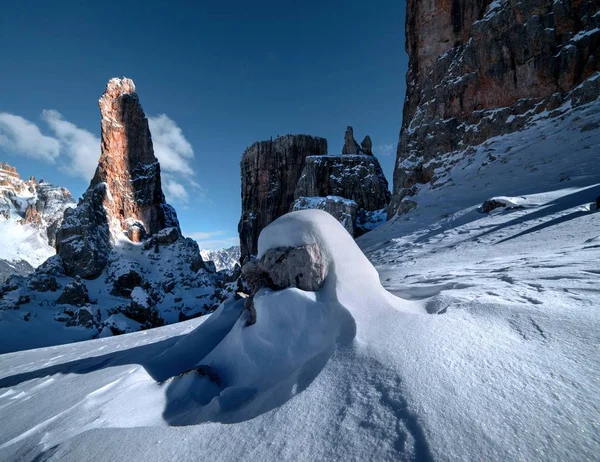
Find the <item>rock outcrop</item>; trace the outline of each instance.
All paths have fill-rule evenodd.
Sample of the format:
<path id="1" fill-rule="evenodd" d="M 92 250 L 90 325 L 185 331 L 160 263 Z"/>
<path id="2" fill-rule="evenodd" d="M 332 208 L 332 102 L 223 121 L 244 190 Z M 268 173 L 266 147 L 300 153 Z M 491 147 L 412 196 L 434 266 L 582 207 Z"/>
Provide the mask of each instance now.
<path id="1" fill-rule="evenodd" d="M 15 168 L 6 163 L 0 162 L 0 219 L 8 220 L 13 219 L 20 225 L 30 225 L 37 229 L 40 235 L 50 246 L 54 246 L 56 231 L 62 222 L 65 209 L 72 207 L 76 204 L 67 188 L 55 186 L 42 180 L 38 182 L 35 177 L 31 177 L 27 180 L 22 179 Z"/>
<path id="2" fill-rule="evenodd" d="M 351 154 L 359 154 L 359 146 L 354 137 L 353 131 L 353 127 L 348 126 L 345 133 L 344 138 L 344 144 L 342 150 L 342 155 Z"/>
<path id="3" fill-rule="evenodd" d="M 244 153 L 241 160 L 242 198 L 242 214 L 238 227 L 241 249 L 241 262 L 250 255 L 255 255 L 257 251 L 257 241 L 261 230 L 277 218 L 289 212 L 294 200 L 294 194 L 298 180 L 302 174 L 307 156 L 316 155 L 323 155 L 327 153 L 327 141 L 323 138 L 304 135 L 285 135 L 274 140 L 257 142 L 251 145 Z"/>
<path id="4" fill-rule="evenodd" d="M 353 129 L 349 126 L 346 131 L 343 155 L 333 156 L 327 155 L 327 141 L 322 138 L 315 138 L 305 135 L 289 135 L 270 141 L 255 143 L 244 152 L 241 164 L 242 188 L 242 216 L 238 227 L 241 246 L 241 264 L 248 257 L 256 254 L 258 237 L 262 229 L 277 218 L 293 210 L 315 208 L 326 211 L 336 217 L 352 235 L 357 236 L 371 229 L 376 224 L 381 224 L 380 213 L 375 220 L 372 213 L 387 208 L 391 195 L 388 189 L 388 184 L 377 158 L 372 155 L 372 142 L 368 134 L 359 147 L 353 136 Z"/>
<path id="5" fill-rule="evenodd" d="M 372 146 L 372 141 L 369 135 L 366 135 L 362 142 L 361 143 L 360 147 L 363 154 L 369 155 L 373 155 Z"/>
<path id="6" fill-rule="evenodd" d="M 394 178 L 394 192 L 389 214 L 395 215 L 403 198 L 414 194 L 420 183 L 430 182 L 435 176 L 436 160 L 444 154 L 480 144 L 489 138 L 522 129 L 530 117 L 547 110 L 551 111 L 559 106 L 569 97 L 578 105 L 596 99 L 600 91 L 600 79 L 593 76 L 600 70 L 600 18 L 597 1 L 529 0 L 439 0 L 432 2 L 409 0 L 407 4 L 406 33 L 406 48 L 409 58 L 406 96 Z"/>
<path id="7" fill-rule="evenodd" d="M 110 80 L 99 102 L 101 117 L 101 154 L 97 169 L 88 189 L 76 208 L 65 213 L 64 221 L 57 233 L 56 249 L 63 261 L 67 275 L 79 275 L 85 278 L 96 278 L 106 265 L 110 251 L 119 238 L 124 237 L 136 241 L 152 235 L 167 227 L 179 228 L 177 217 L 173 208 L 166 203 L 161 184 L 160 166 L 154 154 L 148 123 L 131 80 L 114 78 Z"/>
<path id="8" fill-rule="evenodd" d="M 376 157 L 365 155 L 343 155 L 341 156 L 310 156 L 306 158 L 306 164 L 294 192 L 294 198 L 307 197 L 316 197 L 337 196 L 355 201 L 359 209 L 364 209 L 370 211 L 384 208 L 389 204 L 390 194 L 387 181 Z"/>
<path id="9" fill-rule="evenodd" d="M 300 197 L 293 203 L 292 211 L 311 209 L 316 209 L 325 211 L 337 219 L 351 235 L 355 235 L 358 207 L 355 201 L 336 196 L 328 196 L 326 197 Z"/>
<path id="10" fill-rule="evenodd" d="M 324 284 L 328 271 L 328 262 L 317 243 L 298 247 L 282 247 L 268 250 L 260 259 L 252 259 L 246 262 L 242 268 L 242 275 L 252 297 L 261 288 L 265 287 L 277 290 L 294 287 L 307 291 L 316 291 Z"/>

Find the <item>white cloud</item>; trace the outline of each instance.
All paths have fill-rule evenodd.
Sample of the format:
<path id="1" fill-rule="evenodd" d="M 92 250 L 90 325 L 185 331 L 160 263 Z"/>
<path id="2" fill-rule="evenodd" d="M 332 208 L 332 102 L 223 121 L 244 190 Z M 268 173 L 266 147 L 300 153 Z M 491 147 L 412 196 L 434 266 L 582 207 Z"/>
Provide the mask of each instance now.
<path id="1" fill-rule="evenodd" d="M 195 232 L 187 233 L 185 237 L 189 237 L 198 241 L 206 240 L 214 237 L 223 235 L 225 233 L 222 231 L 211 231 L 209 232 Z"/>
<path id="2" fill-rule="evenodd" d="M 58 140 L 42 134 L 37 125 L 19 116 L 7 113 L 0 112 L 0 147 L 2 147 L 12 154 L 22 155 L 41 160 L 48 163 L 54 163 L 60 152 L 60 145 Z"/>
<path id="3" fill-rule="evenodd" d="M 388 156 L 394 154 L 396 149 L 396 143 L 388 143 L 386 144 L 382 144 L 375 146 L 373 151 L 375 155 Z"/>
<path id="4" fill-rule="evenodd" d="M 224 231 L 215 231 L 213 232 L 201 232 L 183 233 L 187 237 L 191 237 L 196 240 L 201 250 L 213 250 L 230 247 L 235 245 L 239 245 L 239 236 L 224 236 Z"/>
<path id="5" fill-rule="evenodd" d="M 194 157 L 193 149 L 181 130 L 174 121 L 164 114 L 159 114 L 161 115 L 148 117 L 149 127 L 151 132 L 155 154 L 159 161 L 163 170 L 168 172 L 191 176 L 194 172 L 190 164 Z"/>
<path id="6" fill-rule="evenodd" d="M 68 174 L 79 176 L 89 181 L 93 176 L 97 166 L 100 153 L 100 139 L 95 136 L 87 130 L 79 128 L 74 124 L 63 119 L 62 115 L 58 111 L 52 110 L 43 110 L 41 117 L 46 123 L 57 138 L 60 144 L 61 154 L 68 157 L 68 162 L 66 162 L 63 168 Z"/>
<path id="7" fill-rule="evenodd" d="M 164 113 L 159 115 L 148 117 L 149 127 L 151 132 L 155 154 L 161 165 L 164 192 L 168 202 L 187 206 L 193 197 L 194 202 L 206 201 L 206 191 L 193 179 L 195 174 L 192 164 L 194 157 L 193 147 L 185 137 L 180 127 Z"/>
<path id="8" fill-rule="evenodd" d="M 0 148 L 6 149 L 9 153 L 31 157 L 50 163 L 58 162 L 59 168 L 69 175 L 78 176 L 88 181 L 93 177 L 100 154 L 100 139 L 87 130 L 80 128 L 68 121 L 56 110 L 43 110 L 41 118 L 53 136 L 44 135 L 36 124 L 16 115 L 0 112 Z M 153 141 L 155 154 L 161 165 L 164 194 L 169 202 L 186 206 L 193 199 L 195 203 L 206 201 L 206 191 L 194 179 L 195 173 L 192 165 L 194 158 L 193 148 L 176 123 L 165 114 L 148 118 Z"/>

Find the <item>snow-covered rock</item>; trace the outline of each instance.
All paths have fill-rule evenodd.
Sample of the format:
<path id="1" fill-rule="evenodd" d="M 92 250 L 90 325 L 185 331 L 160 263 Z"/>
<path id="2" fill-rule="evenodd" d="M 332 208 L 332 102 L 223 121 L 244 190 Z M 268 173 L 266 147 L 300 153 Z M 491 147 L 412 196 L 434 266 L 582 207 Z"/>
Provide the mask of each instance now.
<path id="1" fill-rule="evenodd" d="M 15 168 L 5 163 L 0 162 L 0 281 L 4 280 L 11 274 L 26 274 L 55 253 L 54 246 L 56 230 L 61 224 L 65 209 L 72 207 L 76 204 L 67 189 L 48 184 L 42 180 L 38 182 L 33 176 L 28 180 L 21 179 Z"/>
<path id="2" fill-rule="evenodd" d="M 202 249 L 200 252 L 203 260 L 206 262 L 212 261 L 214 263 L 216 271 L 230 270 L 231 271 L 235 269 L 236 265 L 239 265 L 240 261 L 240 246 L 230 246 L 232 247 L 213 250 Z"/>

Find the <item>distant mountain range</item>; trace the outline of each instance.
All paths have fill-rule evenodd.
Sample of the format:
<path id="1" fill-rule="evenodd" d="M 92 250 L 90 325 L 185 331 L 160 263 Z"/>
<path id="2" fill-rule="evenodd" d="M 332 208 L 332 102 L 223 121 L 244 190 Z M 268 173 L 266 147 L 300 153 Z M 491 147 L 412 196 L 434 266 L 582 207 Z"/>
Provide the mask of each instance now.
<path id="1" fill-rule="evenodd" d="M 21 178 L 15 168 L 6 163 L 0 162 L 0 236 L 2 236 L 2 245 L 0 245 L 0 281 L 4 280 L 11 274 L 27 274 L 55 253 L 54 246 L 56 232 L 62 221 L 64 210 L 75 206 L 75 202 L 67 189 L 47 183 L 42 180 L 38 181 L 33 177 L 27 180 Z"/>
<path id="2" fill-rule="evenodd" d="M 233 270 L 236 264 L 239 264 L 240 256 L 240 246 L 232 246 L 232 247 L 213 250 L 201 250 L 201 256 L 204 261 L 213 261 L 217 271 L 228 270 Z"/>

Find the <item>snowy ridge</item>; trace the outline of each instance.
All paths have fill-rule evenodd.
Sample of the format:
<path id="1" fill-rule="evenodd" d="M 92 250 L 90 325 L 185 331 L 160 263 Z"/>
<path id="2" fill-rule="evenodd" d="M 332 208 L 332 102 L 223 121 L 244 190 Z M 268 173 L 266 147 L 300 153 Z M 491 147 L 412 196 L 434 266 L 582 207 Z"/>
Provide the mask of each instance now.
<path id="1" fill-rule="evenodd" d="M 64 188 L 54 186 L 43 181 L 39 182 L 33 177 L 26 181 L 21 179 L 15 169 L 8 164 L 0 162 L 0 259 L 22 267 L 27 266 L 37 267 L 49 257 L 54 255 L 54 234 L 61 221 L 65 209 L 74 206 L 75 202 L 68 191 Z M 23 260 L 27 265 L 19 264 Z M 0 280 L 4 279 L 0 273 Z"/>
<path id="2" fill-rule="evenodd" d="M 217 271 L 228 270 L 233 270 L 237 264 L 239 266 L 240 254 L 240 246 L 230 246 L 232 247 L 213 250 L 206 250 L 204 249 L 200 251 L 203 261 L 212 261 L 215 265 Z"/>

